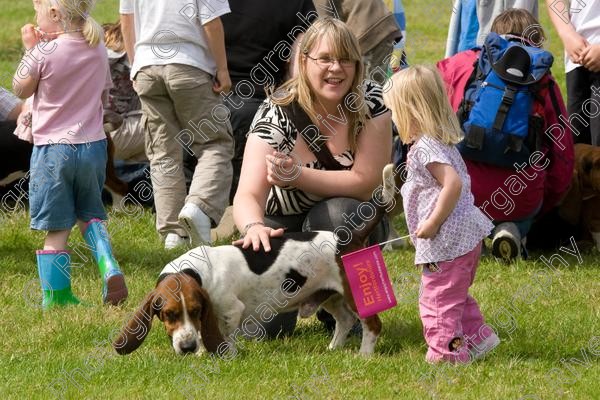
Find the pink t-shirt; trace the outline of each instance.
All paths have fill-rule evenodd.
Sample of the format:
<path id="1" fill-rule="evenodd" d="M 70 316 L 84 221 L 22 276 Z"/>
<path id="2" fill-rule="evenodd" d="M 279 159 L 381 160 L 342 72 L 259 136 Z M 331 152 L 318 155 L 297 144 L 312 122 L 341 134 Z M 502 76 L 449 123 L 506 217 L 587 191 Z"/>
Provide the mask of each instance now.
<path id="1" fill-rule="evenodd" d="M 484 238 L 489 234 L 494 227 L 492 223 L 474 204 L 470 180 L 464 161 L 455 146 L 445 145 L 429 136 L 423 136 L 413 144 L 408 153 L 406 181 L 401 189 L 405 214 L 409 232 L 413 235 L 421 222 L 428 218 L 434 209 L 442 187 L 426 168 L 427 164 L 435 162 L 449 165 L 453 167 L 462 181 L 462 190 L 456 206 L 441 227 L 437 235 L 432 239 L 423 239 L 412 237 L 416 249 L 415 264 L 429 263 L 452 260 L 469 252 Z"/>
<path id="2" fill-rule="evenodd" d="M 111 88 L 112 84 L 105 47 L 102 43 L 92 49 L 83 38 L 73 38 L 59 37 L 54 40 L 39 44 L 31 50 L 19 67 L 19 74 L 31 73 L 39 76 L 39 82 L 34 97 L 32 113 L 32 129 L 34 145 L 42 145 L 60 143 L 80 144 L 105 139 L 103 128 L 103 109 L 101 97 L 103 90 Z"/>

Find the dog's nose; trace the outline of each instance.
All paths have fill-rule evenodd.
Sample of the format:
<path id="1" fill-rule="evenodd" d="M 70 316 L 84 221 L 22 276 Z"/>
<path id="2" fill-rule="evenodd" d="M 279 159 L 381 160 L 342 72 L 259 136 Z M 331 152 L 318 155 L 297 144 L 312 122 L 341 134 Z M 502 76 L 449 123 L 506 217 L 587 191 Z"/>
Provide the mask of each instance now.
<path id="1" fill-rule="evenodd" d="M 197 346 L 195 343 L 191 342 L 190 343 L 184 344 L 181 345 L 180 348 L 183 353 L 193 353 L 197 350 Z"/>

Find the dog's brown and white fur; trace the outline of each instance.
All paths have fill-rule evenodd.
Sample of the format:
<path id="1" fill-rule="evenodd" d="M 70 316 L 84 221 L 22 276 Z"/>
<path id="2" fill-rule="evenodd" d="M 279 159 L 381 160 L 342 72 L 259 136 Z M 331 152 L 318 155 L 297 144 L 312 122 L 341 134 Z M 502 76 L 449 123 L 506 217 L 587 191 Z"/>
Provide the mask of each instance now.
<path id="1" fill-rule="evenodd" d="M 283 237 L 271 239 L 272 250 L 268 253 L 254 251 L 236 246 L 199 247 L 188 252 L 168 264 L 161 273 L 155 289 L 150 292 L 132 318 L 126 323 L 113 345 L 118 353 L 127 354 L 137 349 L 143 342 L 151 327 L 152 320 L 155 315 L 163 322 L 174 349 L 179 354 L 199 352 L 202 343 L 208 352 L 217 353 L 234 350 L 239 336 L 249 333 L 247 328 L 256 323 L 267 322 L 279 313 L 298 309 L 301 317 L 309 317 L 321 306 L 335 317 L 336 326 L 329 350 L 343 346 L 350 330 L 358 317 L 340 256 L 364 247 L 369 234 L 381 219 L 393 193 L 392 169 L 389 165 L 384 172 L 384 189 L 381 196 L 371 200 L 377 211 L 374 218 L 365 222 L 363 229 L 353 231 L 349 243 L 341 243 L 333 232 L 308 232 L 287 234 Z M 378 315 L 361 320 L 363 332 L 360 353 L 370 355 L 373 351 L 382 326 Z"/>

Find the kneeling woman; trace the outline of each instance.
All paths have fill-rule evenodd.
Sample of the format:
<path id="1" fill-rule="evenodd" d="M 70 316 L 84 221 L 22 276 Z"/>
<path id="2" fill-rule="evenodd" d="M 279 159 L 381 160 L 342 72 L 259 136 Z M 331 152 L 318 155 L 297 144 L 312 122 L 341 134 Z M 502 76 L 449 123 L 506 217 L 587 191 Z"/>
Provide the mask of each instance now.
<path id="1" fill-rule="evenodd" d="M 381 86 L 369 81 L 363 81 L 363 69 L 358 41 L 343 22 L 330 18 L 324 18 L 316 21 L 306 32 L 301 42 L 297 76 L 285 83 L 261 105 L 251 126 L 245 150 L 238 189 L 234 199 L 234 217 L 236 225 L 244 237 L 237 242 L 245 248 L 252 246 L 255 251 L 270 251 L 269 238 L 283 235 L 284 227 L 289 231 L 327 230 L 336 232 L 345 227 L 360 226 L 363 222 L 359 208 L 362 201 L 367 201 L 381 182 L 382 170 L 391 158 L 391 114 L 383 103 Z M 276 335 L 282 327 L 284 333 L 291 333 L 295 325 L 295 315 L 280 318 L 266 329 Z M 387 220 L 383 220 L 370 237 L 371 245 L 387 238 Z"/>

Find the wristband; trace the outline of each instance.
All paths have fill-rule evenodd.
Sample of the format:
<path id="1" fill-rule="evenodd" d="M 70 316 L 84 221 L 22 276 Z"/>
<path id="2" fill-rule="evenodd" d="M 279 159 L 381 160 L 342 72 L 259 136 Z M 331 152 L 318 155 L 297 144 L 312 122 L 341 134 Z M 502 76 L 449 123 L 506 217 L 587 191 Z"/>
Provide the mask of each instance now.
<path id="1" fill-rule="evenodd" d="M 247 232 L 252 226 L 259 225 L 265 226 L 265 223 L 260 221 L 258 221 L 256 222 L 248 223 L 248 224 L 244 226 L 243 231 L 243 236 L 246 236 Z"/>

